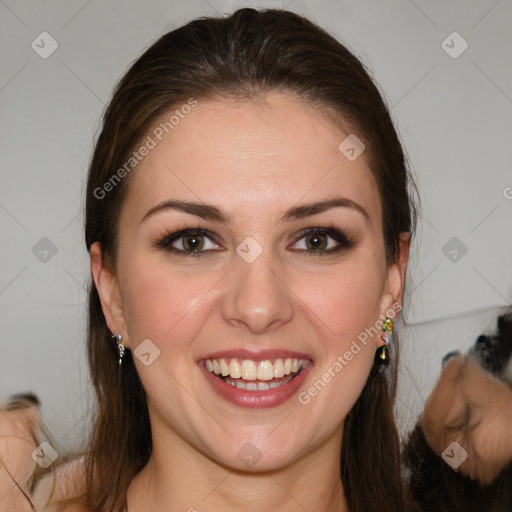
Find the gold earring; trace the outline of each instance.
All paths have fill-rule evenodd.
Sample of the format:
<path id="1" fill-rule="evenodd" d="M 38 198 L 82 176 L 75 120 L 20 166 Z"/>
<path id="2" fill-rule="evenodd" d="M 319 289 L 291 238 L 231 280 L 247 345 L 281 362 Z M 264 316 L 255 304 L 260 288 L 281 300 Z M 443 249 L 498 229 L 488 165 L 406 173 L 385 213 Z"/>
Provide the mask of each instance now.
<path id="1" fill-rule="evenodd" d="M 385 333 L 381 337 L 385 344 L 377 349 L 376 353 L 376 357 L 379 362 L 387 364 L 389 361 L 389 351 L 388 344 L 392 341 L 393 337 L 393 320 L 388 316 L 383 323 L 382 329 Z"/>

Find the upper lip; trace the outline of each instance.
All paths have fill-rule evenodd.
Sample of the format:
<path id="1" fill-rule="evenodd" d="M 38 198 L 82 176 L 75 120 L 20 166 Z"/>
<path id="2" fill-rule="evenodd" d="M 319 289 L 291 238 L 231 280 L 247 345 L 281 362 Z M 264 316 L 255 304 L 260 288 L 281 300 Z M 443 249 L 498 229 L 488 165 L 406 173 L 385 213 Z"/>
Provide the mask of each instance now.
<path id="1" fill-rule="evenodd" d="M 255 360 L 266 360 L 292 358 L 312 360 L 311 356 L 307 354 L 289 350 L 281 349 L 268 349 L 256 351 L 250 351 L 246 349 L 233 349 L 231 350 L 220 350 L 209 354 L 199 359 L 200 360 L 227 358 L 233 358 Z"/>

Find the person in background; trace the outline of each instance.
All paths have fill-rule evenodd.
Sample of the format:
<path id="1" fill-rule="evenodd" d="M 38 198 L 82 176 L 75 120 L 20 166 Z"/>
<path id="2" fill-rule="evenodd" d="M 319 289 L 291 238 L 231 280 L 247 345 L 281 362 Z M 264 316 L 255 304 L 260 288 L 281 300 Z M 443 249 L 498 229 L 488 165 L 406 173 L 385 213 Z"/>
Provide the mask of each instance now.
<path id="1" fill-rule="evenodd" d="M 405 466 L 408 471 L 411 492 L 424 512 L 450 512 L 456 511 L 473 512 L 507 512 L 512 509 L 512 377 L 512 311 L 498 317 L 496 332 L 492 335 L 480 335 L 468 353 L 463 355 L 458 351 L 450 352 L 443 360 L 442 372 L 427 400 L 420 420 L 410 435 L 403 452 Z"/>
<path id="2" fill-rule="evenodd" d="M 14 395 L 7 404 L 0 408 L 0 511 L 14 511 L 23 512 L 31 510 L 27 497 L 33 494 L 34 489 L 33 484 L 37 477 L 34 472 L 38 467 L 31 455 L 40 443 L 42 427 L 39 410 L 39 401 L 36 395 L 30 393 Z"/>

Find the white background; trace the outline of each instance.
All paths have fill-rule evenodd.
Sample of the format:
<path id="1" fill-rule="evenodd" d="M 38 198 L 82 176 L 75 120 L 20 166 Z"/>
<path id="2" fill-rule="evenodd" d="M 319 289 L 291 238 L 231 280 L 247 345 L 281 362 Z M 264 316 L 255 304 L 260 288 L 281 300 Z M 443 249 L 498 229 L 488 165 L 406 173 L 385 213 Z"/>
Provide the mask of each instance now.
<path id="1" fill-rule="evenodd" d="M 344 1 L 234 2 L 210 0 L 154 1 L 39 1 L 1 0 L 0 5 L 0 98 L 2 119 L 0 137 L 0 229 L 1 235 L 0 296 L 0 400 L 20 391 L 36 391 L 43 404 L 43 415 L 60 448 L 73 448 L 82 442 L 91 403 L 84 347 L 86 290 L 89 278 L 87 256 L 82 234 L 83 187 L 86 170 L 101 113 L 117 80 L 150 43 L 164 33 L 196 17 L 228 13 L 242 6 L 287 8 L 305 15 L 333 34 L 357 54 L 373 74 L 392 111 L 419 187 L 423 205 L 417 238 L 412 249 L 409 278 L 410 299 L 403 312 L 408 326 L 401 329 L 404 356 L 399 404 L 403 429 L 411 427 L 438 375 L 442 355 L 455 348 L 467 349 L 480 333 L 494 328 L 495 317 L 512 301 L 512 143 L 512 3 L 506 0 L 408 1 Z M 59 44 L 57 50 L 44 60 L 30 45 L 45 31 Z M 46 236 L 58 251 L 44 263 L 31 249 Z M 452 261 L 442 252 L 446 243 L 455 236 L 468 252 Z M 441 46 L 444 40 L 457 53 L 467 43 L 469 48 L 454 59 Z"/>

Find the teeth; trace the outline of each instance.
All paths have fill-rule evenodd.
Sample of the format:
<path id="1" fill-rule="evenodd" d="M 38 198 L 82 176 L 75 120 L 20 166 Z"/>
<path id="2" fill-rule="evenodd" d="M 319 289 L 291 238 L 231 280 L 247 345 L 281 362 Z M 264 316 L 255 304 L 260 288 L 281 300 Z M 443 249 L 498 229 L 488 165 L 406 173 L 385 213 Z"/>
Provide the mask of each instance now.
<path id="1" fill-rule="evenodd" d="M 233 359 L 232 359 L 229 365 L 229 375 L 233 378 L 240 378 L 242 374 L 241 370 L 241 366 L 238 361 L 239 360 Z M 206 364 L 207 363 L 210 360 L 206 360 Z M 207 368 L 208 368 L 208 364 L 207 364 Z M 213 365 L 212 368 L 213 369 Z"/>
<path id="2" fill-rule="evenodd" d="M 219 363 L 222 376 L 226 376 L 229 375 L 230 371 L 229 367 L 226 362 L 225 359 L 220 359 Z"/>
<path id="3" fill-rule="evenodd" d="M 279 379 L 296 373 L 307 366 L 309 360 L 296 358 L 276 359 L 273 363 L 269 360 L 256 361 L 245 359 L 241 362 L 235 358 L 231 360 L 224 358 L 218 359 L 206 359 L 205 364 L 208 371 L 220 376 L 247 381 L 271 381 L 274 379 Z M 274 387 L 271 382 L 267 383 L 255 383 L 256 387 L 261 384 L 265 385 L 270 384 L 270 388 Z"/>
<path id="4" fill-rule="evenodd" d="M 284 365 L 281 359 L 277 359 L 274 364 L 273 367 L 274 371 L 273 372 L 275 378 L 279 378 L 284 377 L 285 373 Z"/>
<path id="5" fill-rule="evenodd" d="M 287 383 L 293 379 L 293 375 L 288 375 L 283 378 L 269 382 L 259 381 L 246 381 L 240 378 L 238 379 L 234 379 L 228 376 L 224 381 L 228 384 L 239 389 L 250 391 L 262 391 L 276 388 L 283 385 Z"/>
<path id="6" fill-rule="evenodd" d="M 266 381 L 271 380 L 274 378 L 273 371 L 273 366 L 271 362 L 269 360 L 265 360 L 260 362 L 257 369 L 257 379 L 260 380 Z"/>
<path id="7" fill-rule="evenodd" d="M 242 363 L 242 378 L 245 380 L 256 380 L 257 376 L 257 371 L 256 364 L 254 361 L 250 360 L 244 360 Z"/>

